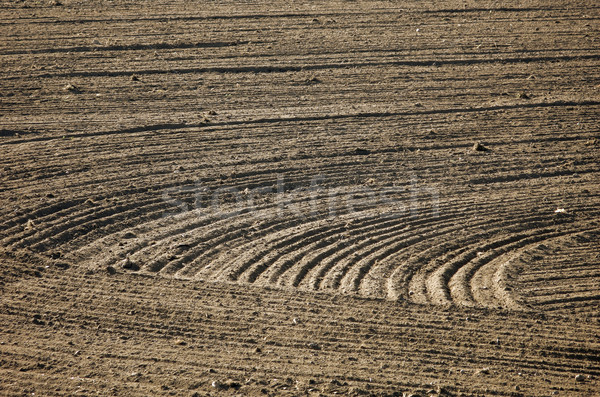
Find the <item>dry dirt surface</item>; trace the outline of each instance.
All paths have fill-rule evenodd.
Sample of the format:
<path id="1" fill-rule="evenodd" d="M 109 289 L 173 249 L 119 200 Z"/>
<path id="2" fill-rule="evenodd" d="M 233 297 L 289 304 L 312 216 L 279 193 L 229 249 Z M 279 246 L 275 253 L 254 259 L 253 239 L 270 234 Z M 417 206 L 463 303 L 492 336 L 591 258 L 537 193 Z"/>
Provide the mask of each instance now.
<path id="1" fill-rule="evenodd" d="M 83 395 L 200 395 L 600 396 L 600 5 L 593 1 L 413 1 L 237 2 L 21 0 L 0 2 L 0 395 L 20 396 Z"/>

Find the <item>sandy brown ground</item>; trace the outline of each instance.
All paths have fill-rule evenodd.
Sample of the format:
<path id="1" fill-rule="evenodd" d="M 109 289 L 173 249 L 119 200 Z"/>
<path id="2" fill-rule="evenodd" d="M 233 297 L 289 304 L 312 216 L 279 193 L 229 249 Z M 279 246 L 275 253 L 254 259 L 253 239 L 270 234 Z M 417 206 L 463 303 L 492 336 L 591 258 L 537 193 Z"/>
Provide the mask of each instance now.
<path id="1" fill-rule="evenodd" d="M 600 6 L 588 1 L 435 1 L 271 2 L 267 3 L 217 2 L 36 1 L 0 2 L 0 321 L 0 395 L 372 395 L 599 396 L 600 384 L 600 208 L 598 143 L 600 139 Z"/>

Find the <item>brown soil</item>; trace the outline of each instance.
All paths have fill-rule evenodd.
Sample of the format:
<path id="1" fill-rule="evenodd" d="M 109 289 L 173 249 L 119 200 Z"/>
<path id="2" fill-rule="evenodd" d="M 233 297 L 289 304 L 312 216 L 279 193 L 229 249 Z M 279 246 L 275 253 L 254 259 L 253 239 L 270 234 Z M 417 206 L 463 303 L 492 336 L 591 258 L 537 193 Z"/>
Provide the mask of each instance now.
<path id="1" fill-rule="evenodd" d="M 600 155 L 600 60 L 599 7 L 588 1 L 528 1 L 509 4 L 487 1 L 226 2 L 30 1 L 0 4 L 0 147 L 0 395 L 405 395 L 597 396 L 600 389 Z"/>

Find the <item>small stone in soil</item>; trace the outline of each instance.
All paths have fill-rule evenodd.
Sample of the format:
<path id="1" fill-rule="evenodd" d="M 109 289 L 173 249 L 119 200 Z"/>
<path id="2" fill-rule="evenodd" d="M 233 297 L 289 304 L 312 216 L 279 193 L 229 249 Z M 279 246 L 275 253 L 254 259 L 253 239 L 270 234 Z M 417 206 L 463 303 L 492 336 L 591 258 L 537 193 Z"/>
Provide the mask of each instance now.
<path id="1" fill-rule="evenodd" d="M 491 150 L 479 142 L 477 142 L 473 145 L 472 149 L 475 151 L 478 151 L 483 152 Z"/>

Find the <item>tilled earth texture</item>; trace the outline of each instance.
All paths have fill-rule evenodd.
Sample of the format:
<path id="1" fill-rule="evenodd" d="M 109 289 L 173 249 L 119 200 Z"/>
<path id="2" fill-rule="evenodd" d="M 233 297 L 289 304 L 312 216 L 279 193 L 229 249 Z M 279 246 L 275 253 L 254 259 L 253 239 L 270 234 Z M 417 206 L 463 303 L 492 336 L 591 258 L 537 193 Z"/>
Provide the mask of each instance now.
<path id="1" fill-rule="evenodd" d="M 454 0 L 261 2 L 239 1 L 20 1 L 0 2 L 0 396 L 62 395 L 173 396 L 231 395 L 600 396 L 600 3 L 581 0 L 488 1 Z"/>

